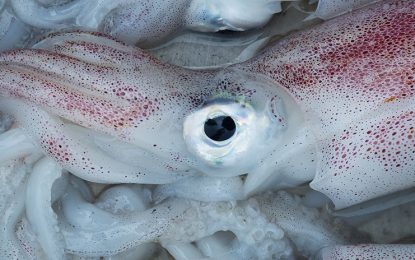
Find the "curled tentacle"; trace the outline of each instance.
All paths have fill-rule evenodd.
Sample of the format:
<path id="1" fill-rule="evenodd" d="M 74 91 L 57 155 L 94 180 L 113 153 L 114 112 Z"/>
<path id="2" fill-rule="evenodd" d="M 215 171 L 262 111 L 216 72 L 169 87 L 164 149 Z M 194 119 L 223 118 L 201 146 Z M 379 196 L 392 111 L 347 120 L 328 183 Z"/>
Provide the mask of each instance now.
<path id="1" fill-rule="evenodd" d="M 263 195 L 257 197 L 261 209 L 271 220 L 279 225 L 282 229 L 286 231 L 287 235 L 293 242 L 302 255 L 309 257 L 316 255 L 322 247 L 341 244 L 346 244 L 350 238 L 350 234 L 345 233 L 346 228 L 340 230 L 339 226 L 344 226 L 344 224 L 334 225 L 324 218 L 320 212 L 316 209 L 308 208 L 303 205 L 298 197 L 292 196 L 285 192 L 280 192 L 276 193 L 270 193 Z"/>
<path id="2" fill-rule="evenodd" d="M 90 227 L 91 230 L 74 228 L 64 224 L 61 228 L 66 242 L 68 252 L 76 253 L 77 255 L 92 256 L 113 255 L 144 243 L 152 242 L 157 240 L 175 220 L 179 216 L 185 211 L 188 206 L 183 202 L 176 200 L 171 200 L 146 211 L 127 215 L 122 217 L 110 216 L 111 222 L 103 221 L 101 213 L 91 217 L 96 217 L 95 227 Z M 82 204 L 83 209 L 86 213 L 91 210 L 84 209 Z M 77 211 L 73 207 L 72 211 Z M 98 212 L 96 209 L 94 212 Z"/>
<path id="3" fill-rule="evenodd" d="M 2 214 L 0 219 L 1 223 L 0 242 L 0 257 L 6 259 L 35 259 L 34 250 L 31 246 L 31 243 L 27 243 L 20 241 L 16 234 L 16 226 L 21 219 L 24 213 L 25 198 L 26 194 L 27 170 L 25 165 L 14 164 L 4 165 L 4 161 L 2 166 L 0 166 L 0 176 L 3 178 L 10 174 L 14 174 L 12 180 L 8 182 L 9 184 L 6 189 L 2 189 L 2 192 L 7 193 L 5 198 L 3 193 L 1 200 L 1 210 Z"/>
<path id="4" fill-rule="evenodd" d="M 30 259 L 30 258 L 27 252 L 25 252 L 16 236 L 15 232 L 15 228 L 22 215 L 24 211 L 24 203 L 25 197 L 24 188 L 16 191 L 15 197 L 9 201 L 9 205 L 7 205 L 1 220 L 2 224 L 2 229 L 0 243 L 1 241 L 0 255 L 5 258 Z"/>
<path id="5" fill-rule="evenodd" d="M 60 224 L 66 241 L 68 251 L 83 255 L 107 255 L 117 253 L 140 244 L 148 242 L 158 241 L 165 245 L 172 245 L 171 251 L 186 250 L 176 244 L 190 242 L 222 230 L 231 230 L 239 240 L 241 252 L 251 255 L 257 255 L 256 246 L 264 248 L 263 256 L 273 254 L 285 256 L 291 254 L 291 250 L 286 241 L 283 232 L 276 226 L 268 222 L 255 208 L 255 202 L 243 203 L 238 206 L 232 203 L 203 203 L 184 200 L 168 200 L 159 205 L 144 211 L 121 215 L 114 215 L 84 201 L 72 188 L 67 195 L 63 203 L 63 207 L 66 220 L 71 222 L 71 226 L 64 223 Z M 72 218 L 78 214 L 89 217 L 80 222 L 79 218 Z M 273 246 L 271 241 L 278 241 Z"/>
<path id="6" fill-rule="evenodd" d="M 92 221 L 102 217 L 105 211 L 115 215 L 120 215 L 131 214 L 135 212 L 140 212 L 146 210 L 150 205 L 150 191 L 137 185 L 119 185 L 111 187 L 102 192 L 94 204 L 95 208 L 90 204 L 85 203 L 85 196 L 91 203 L 93 200 L 85 184 L 77 179 L 73 178 L 71 179 L 73 188 L 70 187 L 62 202 L 64 212 L 66 221 L 79 228 L 86 227 L 90 227 L 91 222 L 85 222 L 81 223 L 76 219 L 78 215 L 73 212 L 74 207 L 83 208 L 86 210 L 82 211 L 77 211 L 86 213 L 88 209 L 94 212 L 95 217 Z M 122 252 L 116 255 L 108 257 L 110 259 L 149 259 L 156 251 L 160 251 L 160 248 L 154 243 L 144 243 Z"/>
<path id="7" fill-rule="evenodd" d="M 61 167 L 52 160 L 48 158 L 44 158 L 38 162 L 35 165 L 27 183 L 25 204 L 26 212 L 26 216 L 42 248 L 49 259 L 64 259 L 65 257 L 63 237 L 59 231 L 57 217 L 52 208 L 53 202 L 59 198 L 59 193 L 62 194 L 65 189 L 65 177 Z M 53 190 L 53 184 L 61 182 L 63 184 L 56 184 L 58 187 Z"/>

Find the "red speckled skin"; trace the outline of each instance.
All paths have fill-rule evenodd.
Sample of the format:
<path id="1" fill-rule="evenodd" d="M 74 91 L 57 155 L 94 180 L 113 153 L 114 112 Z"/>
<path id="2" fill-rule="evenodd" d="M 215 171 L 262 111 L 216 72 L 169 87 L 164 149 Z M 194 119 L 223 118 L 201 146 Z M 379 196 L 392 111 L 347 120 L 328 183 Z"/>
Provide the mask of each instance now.
<path id="1" fill-rule="evenodd" d="M 255 59 L 240 67 L 246 71 L 262 74 L 272 79 L 277 85 L 286 89 L 302 108 L 318 140 L 318 170 L 311 186 L 329 196 L 335 203 L 337 208 L 343 208 L 379 196 L 415 185 L 415 132 L 414 128 L 415 112 L 415 1 L 407 0 L 392 0 L 379 3 L 340 17 L 284 39 Z"/>
<path id="2" fill-rule="evenodd" d="M 51 35 L 30 50 L 14 50 L 0 55 L 0 96 L 7 98 L 0 103 L 1 107 L 21 120 L 17 124 L 36 140 L 47 154 L 73 173 L 88 180 L 99 182 L 165 183 L 190 174 L 192 162 L 187 155 L 182 140 L 181 132 L 177 130 L 177 124 L 192 109 L 199 106 L 202 101 L 201 97 L 210 96 L 208 88 L 196 88 L 202 84 L 211 73 L 195 72 L 163 64 L 138 48 L 128 46 L 100 34 L 77 32 Z M 145 159 L 138 157 L 132 163 L 123 163 L 110 157 L 93 143 L 93 136 L 87 136 L 65 126 L 67 122 L 74 123 L 101 133 L 116 137 L 125 144 L 138 145 L 130 148 L 141 155 L 145 153 Z M 155 166 L 142 168 L 144 164 L 153 165 L 157 162 Z M 146 161 L 136 166 L 139 159 Z"/>
<path id="3" fill-rule="evenodd" d="M 0 96 L 20 99 L 30 105 L 18 110 L 25 116 L 28 132 L 34 133 L 46 152 L 77 175 L 92 181 L 113 182 L 165 183 L 190 174 L 192 169 L 204 169 L 184 145 L 181 127 L 186 116 L 199 108 L 210 98 L 224 92 L 229 96 L 243 96 L 247 102 L 254 100 L 258 103 L 266 91 L 251 82 L 267 77 L 271 83 L 268 90 L 280 89 L 287 92 L 301 108 L 317 140 L 318 156 L 316 174 L 311 187 L 328 195 L 339 209 L 415 185 L 415 143 L 413 123 L 415 116 L 414 78 L 415 68 L 415 1 L 393 0 L 375 4 L 353 13 L 342 16 L 300 33 L 294 34 L 279 42 L 252 61 L 235 66 L 220 73 L 192 71 L 163 64 L 139 49 L 129 47 L 100 35 L 79 32 L 53 35 L 36 47 L 46 50 L 19 50 L 0 55 Z M 124 169 L 118 176 L 106 157 L 88 143 L 89 137 L 76 137 L 74 130 L 62 127 L 67 120 L 93 130 L 111 135 L 145 150 L 150 168 L 161 165 L 164 169 L 158 173 L 121 164 L 116 169 Z M 66 119 L 63 123 L 50 115 Z M 241 71 L 250 77 L 241 77 Z"/>

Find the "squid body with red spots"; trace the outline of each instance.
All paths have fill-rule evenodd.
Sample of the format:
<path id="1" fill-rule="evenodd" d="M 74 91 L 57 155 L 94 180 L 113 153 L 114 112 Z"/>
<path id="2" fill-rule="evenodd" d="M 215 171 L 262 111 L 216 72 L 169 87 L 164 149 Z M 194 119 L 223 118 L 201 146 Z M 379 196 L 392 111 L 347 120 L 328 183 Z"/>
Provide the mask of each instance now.
<path id="1" fill-rule="evenodd" d="M 30 49 L 10 51 L 0 55 L 1 110 L 14 115 L 18 126 L 48 155 L 77 176 L 91 181 L 105 183 L 141 183 L 166 184 L 164 191 L 174 194 L 180 186 L 180 194 L 213 192 L 215 187 L 237 199 L 263 190 L 292 186 L 311 181 L 311 187 L 328 195 L 339 209 L 414 186 L 415 156 L 415 2 L 408 0 L 394 0 L 377 3 L 288 37 L 276 43 L 253 60 L 216 71 L 194 71 L 161 63 L 139 49 L 125 45 L 101 35 L 78 32 L 51 35 Z M 204 185 L 206 178 L 215 178 L 210 187 Z M 191 185 L 187 188 L 178 181 L 185 178 Z M 248 174 L 243 181 L 237 176 Z"/>

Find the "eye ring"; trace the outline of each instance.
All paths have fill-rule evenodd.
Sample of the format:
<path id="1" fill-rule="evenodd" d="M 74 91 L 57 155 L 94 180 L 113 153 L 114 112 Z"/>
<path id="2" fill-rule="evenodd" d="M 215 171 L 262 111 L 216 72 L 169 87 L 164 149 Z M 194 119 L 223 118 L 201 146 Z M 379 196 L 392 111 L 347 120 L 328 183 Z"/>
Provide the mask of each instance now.
<path id="1" fill-rule="evenodd" d="M 207 137 L 212 140 L 218 142 L 220 142 L 228 140 L 233 137 L 236 131 L 236 124 L 233 118 L 229 116 L 221 115 L 222 116 L 218 116 L 211 118 L 207 119 L 204 124 L 204 132 Z"/>

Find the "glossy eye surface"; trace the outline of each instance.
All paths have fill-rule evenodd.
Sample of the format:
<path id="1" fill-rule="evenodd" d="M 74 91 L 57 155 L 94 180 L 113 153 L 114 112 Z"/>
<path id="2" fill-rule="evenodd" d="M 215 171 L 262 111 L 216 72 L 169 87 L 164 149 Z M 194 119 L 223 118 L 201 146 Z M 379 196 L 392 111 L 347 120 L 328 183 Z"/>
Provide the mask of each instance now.
<path id="1" fill-rule="evenodd" d="M 277 127 L 274 120 L 270 115 L 268 102 L 264 102 L 262 97 L 257 98 L 262 101 L 255 104 L 244 99 L 238 99 L 217 97 L 205 103 L 205 105 L 194 111 L 186 117 L 183 127 L 183 137 L 188 150 L 198 161 L 198 169 L 204 173 L 214 176 L 233 176 L 242 174 L 240 169 L 246 169 L 248 165 L 253 165 L 263 157 L 263 154 L 269 145 L 269 141 L 274 139 L 277 132 Z"/>
<path id="2" fill-rule="evenodd" d="M 209 119 L 205 122 L 204 127 L 204 131 L 207 137 L 213 140 L 214 141 L 220 142 L 221 141 L 225 141 L 231 138 L 235 134 L 236 130 L 236 125 L 234 120 L 229 116 L 218 116 L 211 119 Z"/>

